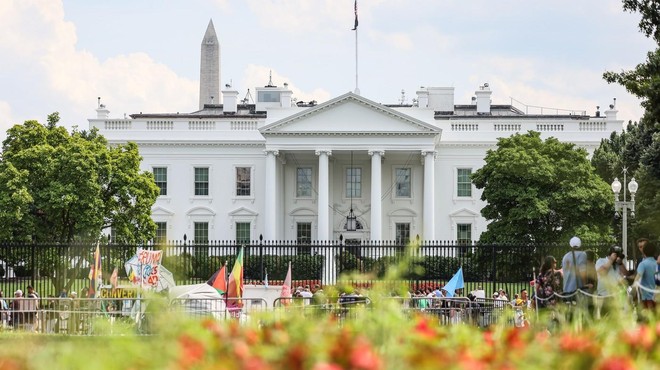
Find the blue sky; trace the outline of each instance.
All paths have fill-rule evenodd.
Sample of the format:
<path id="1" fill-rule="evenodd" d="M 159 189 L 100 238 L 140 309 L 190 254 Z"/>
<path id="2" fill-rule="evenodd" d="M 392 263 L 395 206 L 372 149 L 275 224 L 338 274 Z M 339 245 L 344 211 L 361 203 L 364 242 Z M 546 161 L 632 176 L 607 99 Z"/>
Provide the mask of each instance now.
<path id="1" fill-rule="evenodd" d="M 64 126 L 87 128 L 87 118 L 94 117 L 98 95 L 111 111 L 112 118 L 139 112 L 189 112 L 197 109 L 200 43 L 209 20 L 213 19 L 221 46 L 221 85 L 231 81 L 241 96 L 254 87 L 266 85 L 271 69 L 276 86 L 286 82 L 299 100 L 325 101 L 355 88 L 355 33 L 349 30 L 353 24 L 353 0 L 1 0 L 0 13 L 0 136 L 12 125 L 31 118 L 44 122 L 47 114 L 59 110 Z M 617 85 L 609 85 L 601 78 L 603 71 L 629 69 L 642 62 L 655 45 L 637 31 L 638 14 L 623 13 L 620 0 L 559 0 L 548 2 L 475 0 L 470 2 L 454 0 L 358 0 L 359 87 L 363 96 L 381 103 L 397 103 L 403 89 L 409 104 L 419 86 L 454 86 L 456 104 L 468 104 L 479 85 L 489 82 L 495 104 L 509 104 L 511 97 L 530 105 L 586 111 L 592 115 L 598 105 L 605 108 L 616 96 L 619 118 L 637 120 L 642 112 L 638 101 Z"/>

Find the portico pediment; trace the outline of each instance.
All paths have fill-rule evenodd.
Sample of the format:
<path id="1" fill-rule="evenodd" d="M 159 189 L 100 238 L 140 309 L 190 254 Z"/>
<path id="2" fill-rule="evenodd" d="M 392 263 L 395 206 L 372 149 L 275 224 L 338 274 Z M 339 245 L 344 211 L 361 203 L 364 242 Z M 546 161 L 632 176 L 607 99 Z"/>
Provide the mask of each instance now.
<path id="1" fill-rule="evenodd" d="M 479 216 L 479 213 L 476 212 L 465 208 L 461 208 L 461 209 L 454 211 L 448 215 L 452 218 L 461 218 L 459 217 L 468 218 L 475 218 Z"/>
<path id="2" fill-rule="evenodd" d="M 410 116 L 404 114 L 355 94 L 349 92 L 327 102 L 264 126 L 260 130 L 264 136 L 295 135 L 317 135 L 321 136 L 334 135 L 383 135 L 394 134 L 398 135 L 433 136 L 440 133 L 441 129 Z"/>
<path id="3" fill-rule="evenodd" d="M 244 207 L 240 207 L 236 209 L 230 212 L 229 211 L 229 216 L 236 217 L 241 217 L 239 216 L 246 217 L 254 217 L 258 216 L 258 213 L 254 211 Z"/>
<path id="4" fill-rule="evenodd" d="M 151 211 L 152 216 L 170 216 L 174 215 L 174 212 L 166 208 L 160 206 L 156 206 L 152 208 L 152 213 Z"/>

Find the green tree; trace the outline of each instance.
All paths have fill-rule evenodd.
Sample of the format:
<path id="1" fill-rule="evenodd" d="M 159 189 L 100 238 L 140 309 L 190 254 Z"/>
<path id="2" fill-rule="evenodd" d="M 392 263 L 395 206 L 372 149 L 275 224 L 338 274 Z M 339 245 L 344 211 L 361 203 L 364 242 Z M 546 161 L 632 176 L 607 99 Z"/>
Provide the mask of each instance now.
<path id="1" fill-rule="evenodd" d="M 624 133 L 604 141 L 594 155 L 594 165 L 604 169 L 605 157 L 609 156 L 611 169 L 598 172 L 607 181 L 611 181 L 613 177 L 620 176 L 623 167 L 627 168 L 630 175 L 635 177 L 639 184 L 636 202 L 636 217 L 631 224 L 634 235 L 645 236 L 660 241 L 660 47 L 648 52 L 646 60 L 636 66 L 633 70 L 617 72 L 605 72 L 603 76 L 607 82 L 620 84 L 629 92 L 641 99 L 641 103 L 646 111 L 637 124 L 629 124 Z M 638 25 L 641 32 L 660 45 L 660 3 L 656 0 L 623 0 L 623 11 L 640 13 L 641 19 Z M 623 145 L 614 141 L 623 139 Z M 606 176 L 608 171 L 610 176 Z"/>
<path id="2" fill-rule="evenodd" d="M 33 200 L 27 189 L 27 171 L 20 171 L 10 163 L 0 162 L 0 225 L 10 226 L 11 225 L 16 226 L 23 222 L 23 217 Z M 10 240 L 12 235 L 12 227 L 0 227 L 0 240 Z"/>
<path id="3" fill-rule="evenodd" d="M 31 120 L 21 125 L 16 125 L 8 130 L 0 163 L 0 237 L 5 241 L 37 243 L 41 246 L 38 266 L 29 266 L 36 273 L 51 277 L 57 291 L 63 287 L 70 287 L 66 272 L 72 265 L 74 270 L 69 276 L 79 277 L 83 261 L 88 260 L 93 243 L 87 248 L 80 248 L 79 241 L 99 239 L 103 229 L 113 228 L 122 242 L 137 243 L 153 238 L 156 226 L 150 217 L 151 209 L 159 193 L 151 173 L 139 169 L 141 158 L 134 143 L 112 146 L 95 131 L 89 132 L 74 130 L 70 133 L 58 124 L 60 114 L 54 113 L 48 116 L 47 125 Z M 43 243 L 76 244 L 75 253 L 68 255 L 65 262 L 61 256 L 46 249 Z M 26 262 L 26 256 L 4 256 L 9 260 Z"/>
<path id="4" fill-rule="evenodd" d="M 483 190 L 481 199 L 488 203 L 480 212 L 490 223 L 480 238 L 480 242 L 492 242 L 551 243 L 567 240 L 571 235 L 578 234 L 591 243 L 609 239 L 613 202 L 609 186 L 595 172 L 588 159 L 586 150 L 569 143 L 563 143 L 555 138 L 541 139 L 540 133 L 531 131 L 526 134 L 518 134 L 498 140 L 497 150 L 489 150 L 485 158 L 486 164 L 471 176 L 476 187 Z"/>
<path id="5" fill-rule="evenodd" d="M 3 143 L 3 156 L 0 165 L 0 175 L 15 180 L 1 187 L 0 201 L 13 199 L 13 218 L 17 221 L 0 224 L 0 232 L 10 240 L 21 241 L 30 240 L 40 242 L 70 242 L 76 240 L 98 238 L 103 229 L 110 227 L 117 231 L 125 242 L 137 242 L 152 239 L 156 226 L 150 218 L 150 212 L 158 193 L 152 174 L 139 169 L 141 158 L 135 143 L 113 146 L 109 146 L 106 140 L 95 132 L 81 132 L 74 130 L 70 135 L 65 128 L 56 125 L 60 116 L 55 113 L 48 117 L 48 125 L 43 125 L 36 121 L 27 121 L 22 125 L 17 125 L 9 129 L 7 138 Z"/>

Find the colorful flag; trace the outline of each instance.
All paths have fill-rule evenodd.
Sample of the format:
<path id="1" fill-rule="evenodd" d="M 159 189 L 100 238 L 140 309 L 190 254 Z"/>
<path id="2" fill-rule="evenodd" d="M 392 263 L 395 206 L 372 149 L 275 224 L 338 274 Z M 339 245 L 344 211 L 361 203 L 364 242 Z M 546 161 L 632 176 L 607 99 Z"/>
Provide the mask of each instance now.
<path id="1" fill-rule="evenodd" d="M 280 296 L 282 298 L 291 298 L 292 296 L 291 281 L 292 283 L 292 273 L 291 262 L 289 262 L 288 271 L 284 282 L 282 288 Z M 288 305 L 291 301 L 287 299 L 282 299 L 281 302 L 284 305 Z"/>
<path id="2" fill-rule="evenodd" d="M 118 284 L 118 269 L 119 268 L 115 267 L 112 274 L 110 278 L 110 282 L 113 289 L 116 289 Z"/>
<path id="3" fill-rule="evenodd" d="M 226 267 L 227 261 L 221 268 L 213 274 L 207 282 L 207 284 L 215 288 L 221 295 L 225 295 L 227 292 L 227 278 Z"/>
<path id="4" fill-rule="evenodd" d="M 227 302 L 228 308 L 241 308 L 243 305 L 241 298 L 243 293 L 243 247 L 241 247 L 238 256 L 236 260 L 232 271 L 229 277 L 229 283 L 228 287 L 227 298 L 232 299 L 232 300 Z"/>
<path id="5" fill-rule="evenodd" d="M 89 290 L 88 295 L 90 298 L 95 297 L 96 289 L 99 282 L 102 278 L 101 267 L 101 260 L 99 244 L 97 241 L 96 250 L 94 256 L 94 260 L 93 264 L 90 268 L 89 276 L 90 282 Z"/>
<path id="6" fill-rule="evenodd" d="M 354 11 L 355 15 L 354 28 L 351 30 L 357 30 L 358 25 L 358 21 L 357 4 L 357 0 L 355 0 L 354 5 Z"/>
<path id="7" fill-rule="evenodd" d="M 443 289 L 447 291 L 447 297 L 453 297 L 457 289 L 464 289 L 464 281 L 462 268 L 461 266 L 457 272 L 443 288 Z"/>

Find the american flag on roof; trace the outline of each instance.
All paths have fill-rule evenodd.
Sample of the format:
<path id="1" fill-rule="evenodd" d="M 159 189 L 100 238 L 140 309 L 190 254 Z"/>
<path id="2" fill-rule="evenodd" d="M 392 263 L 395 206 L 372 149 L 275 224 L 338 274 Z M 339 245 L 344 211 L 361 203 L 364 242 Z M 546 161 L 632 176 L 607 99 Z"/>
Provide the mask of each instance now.
<path id="1" fill-rule="evenodd" d="M 358 24 L 358 19 L 357 4 L 357 0 L 355 0 L 354 5 L 354 11 L 355 15 L 354 28 L 351 30 L 357 30 Z"/>

